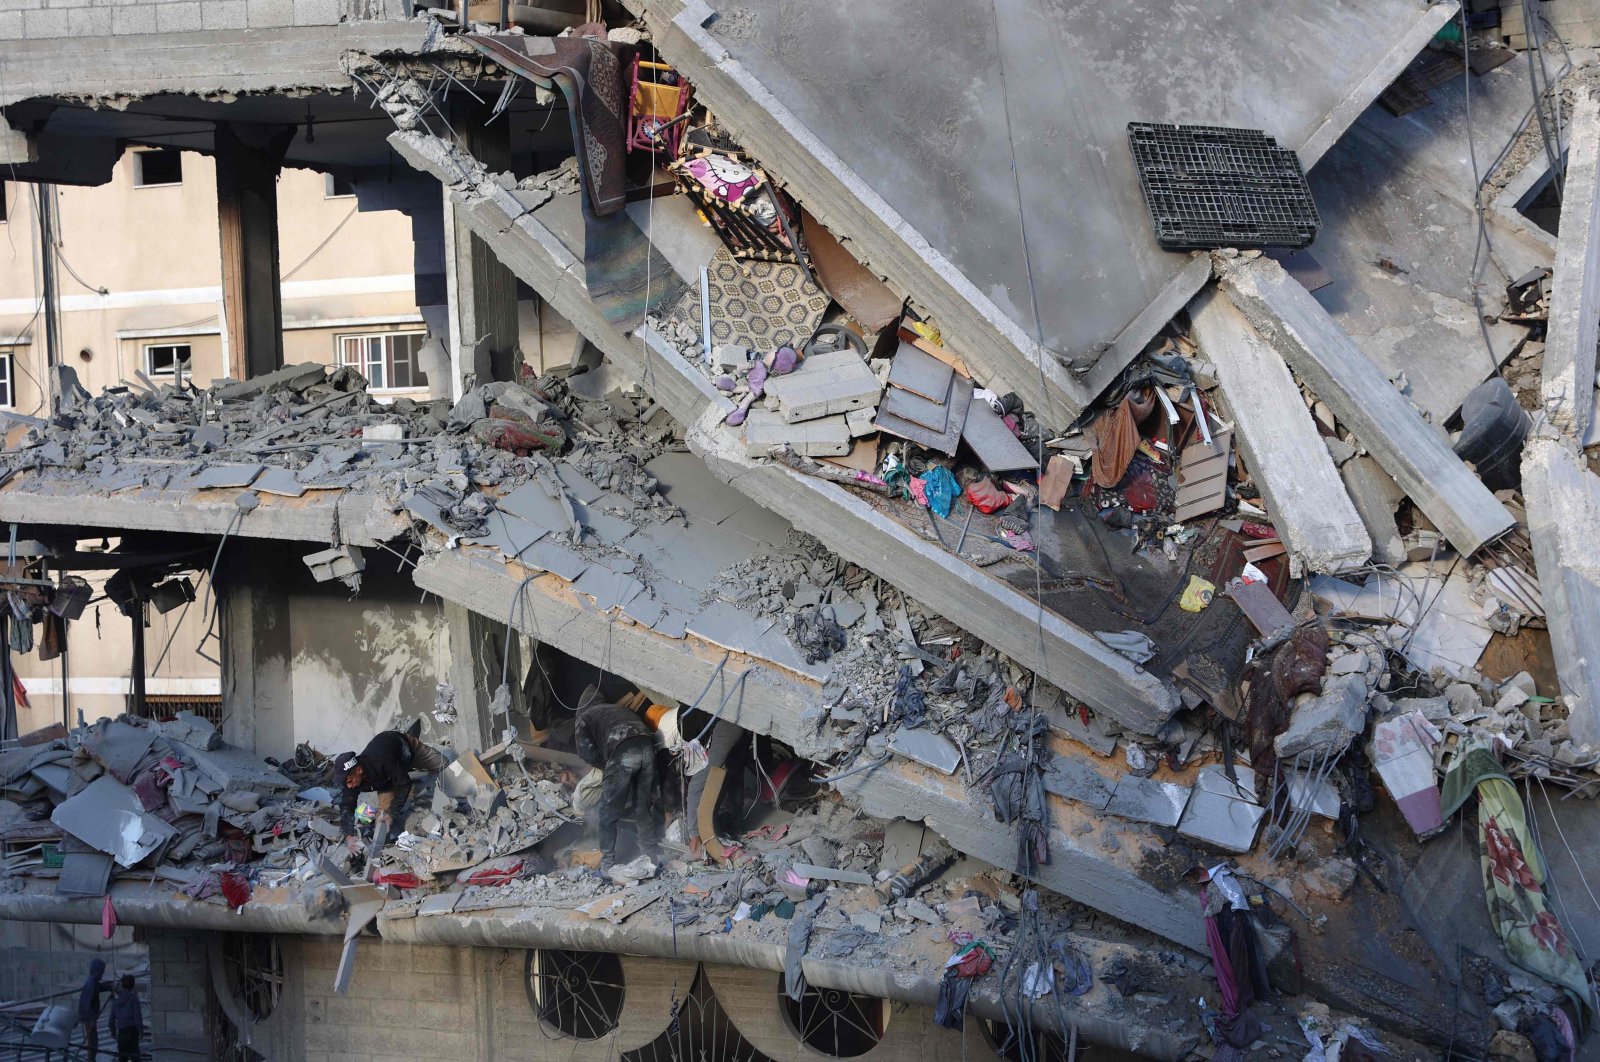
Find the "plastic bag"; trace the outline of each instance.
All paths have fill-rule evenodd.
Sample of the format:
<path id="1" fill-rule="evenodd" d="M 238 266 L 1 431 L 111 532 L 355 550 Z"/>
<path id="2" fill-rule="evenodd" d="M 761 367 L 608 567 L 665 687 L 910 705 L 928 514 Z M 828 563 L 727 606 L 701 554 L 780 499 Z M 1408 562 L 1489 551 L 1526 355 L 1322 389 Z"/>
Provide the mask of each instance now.
<path id="1" fill-rule="evenodd" d="M 944 518 L 949 516 L 955 499 L 960 491 L 959 485 L 951 471 L 943 466 L 936 465 L 929 468 L 923 479 L 923 490 L 929 508 L 937 515 Z"/>

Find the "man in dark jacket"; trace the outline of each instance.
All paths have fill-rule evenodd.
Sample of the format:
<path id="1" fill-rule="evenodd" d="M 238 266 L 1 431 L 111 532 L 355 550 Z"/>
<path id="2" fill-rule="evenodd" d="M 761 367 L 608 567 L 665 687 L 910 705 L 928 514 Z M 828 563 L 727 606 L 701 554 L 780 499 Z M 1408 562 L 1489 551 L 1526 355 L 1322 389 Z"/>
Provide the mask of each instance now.
<path id="1" fill-rule="evenodd" d="M 98 1024 L 101 1007 L 101 993 L 110 989 L 103 981 L 106 965 L 103 960 L 97 958 L 92 960 L 89 972 L 80 990 L 77 1012 L 78 1019 L 83 1029 L 85 1050 L 91 1062 L 98 1056 Z"/>
<path id="2" fill-rule="evenodd" d="M 341 828 L 352 853 L 361 851 L 354 820 L 360 794 L 365 791 L 376 792 L 380 820 L 391 821 L 404 813 L 412 791 L 412 770 L 435 774 L 445 768 L 447 762 L 439 752 L 419 741 L 420 719 L 405 732 L 389 731 L 375 736 L 361 753 L 347 752 L 339 754 L 334 760 L 335 784 L 338 789 Z"/>
<path id="3" fill-rule="evenodd" d="M 138 1062 L 140 1055 L 140 1042 L 142 1034 L 142 1012 L 133 977 L 125 974 L 120 980 L 120 987 L 111 1000 L 110 1026 L 117 1043 L 117 1062 Z"/>
<path id="4" fill-rule="evenodd" d="M 601 873 L 609 871 L 615 861 L 618 824 L 625 810 L 632 811 L 640 846 L 647 855 L 654 856 L 658 839 L 658 827 L 652 807 L 656 779 L 654 739 L 650 727 L 639 715 L 616 704 L 592 703 L 578 712 L 574 730 L 577 753 L 587 763 L 604 771 L 598 812 L 598 841 L 602 854 Z"/>

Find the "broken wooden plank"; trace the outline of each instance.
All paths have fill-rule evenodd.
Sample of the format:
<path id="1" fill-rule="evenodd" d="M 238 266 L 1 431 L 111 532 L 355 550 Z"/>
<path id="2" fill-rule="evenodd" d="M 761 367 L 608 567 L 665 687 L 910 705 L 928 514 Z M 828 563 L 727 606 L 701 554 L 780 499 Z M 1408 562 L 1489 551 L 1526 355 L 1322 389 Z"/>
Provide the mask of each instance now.
<path id="1" fill-rule="evenodd" d="M 1442 432 L 1428 424 L 1317 301 L 1270 258 L 1219 259 L 1218 274 L 1230 301 L 1264 339 L 1353 433 L 1457 549 L 1468 556 L 1506 532 L 1514 522 L 1509 512 L 1451 450 Z M 1346 495 L 1338 522 L 1366 540 L 1366 533 Z M 1278 459 L 1276 454 L 1251 452 L 1266 463 Z M 1303 473 L 1304 462 L 1296 461 L 1289 467 Z"/>

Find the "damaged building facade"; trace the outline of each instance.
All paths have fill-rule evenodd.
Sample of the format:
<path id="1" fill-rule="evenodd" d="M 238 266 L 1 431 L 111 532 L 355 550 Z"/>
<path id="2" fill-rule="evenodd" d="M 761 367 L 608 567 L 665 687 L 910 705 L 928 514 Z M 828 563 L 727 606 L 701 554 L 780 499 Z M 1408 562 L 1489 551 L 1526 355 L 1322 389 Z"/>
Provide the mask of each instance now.
<path id="1" fill-rule="evenodd" d="M 7 1045 L 76 1046 L 76 984 L 95 953 L 140 979 L 151 1052 L 227 1058 L 862 1057 L 1454 1057 L 1556 1060 L 1589 1051 L 1600 914 L 1583 869 L 1600 838 L 1600 643 L 1593 551 L 1600 485 L 1591 469 L 1600 315 L 1600 67 L 1589 22 L 1557 1 L 1218 5 L 1171 13 L 1157 35 L 1141 10 L 1070 13 L 1050 4 L 843 5 L 688 0 L 427 6 L 404 0 L 224 0 L 56 7 L 43 0 L 0 13 L 0 152 L 10 186 L 96 188 L 150 148 L 214 160 L 220 288 L 217 377 L 88 376 L 63 351 L 49 210 L 11 213 L 41 237 L 39 305 L 11 339 L 45 349 L 40 410 L 0 410 L 0 519 L 7 523 L 0 825 Z M 326 173 L 366 211 L 398 211 L 409 225 L 424 390 L 395 395 L 371 364 L 295 357 L 282 190 L 296 167 Z M 596 777 L 576 753 L 575 720 L 590 702 L 631 708 L 656 734 L 663 844 L 602 867 L 591 828 Z M 409 725 L 448 762 L 388 832 L 362 804 L 360 845 L 339 827 L 332 757 Z M 126 711 L 23 708 L 18 671 L 69 670 L 97 607 L 132 639 Z M 216 669 L 216 712 L 172 711 L 144 685 L 171 653 Z M 573 335 L 563 355 L 530 354 L 528 305 Z M 148 617 L 178 610 L 173 637 L 151 638 Z"/>

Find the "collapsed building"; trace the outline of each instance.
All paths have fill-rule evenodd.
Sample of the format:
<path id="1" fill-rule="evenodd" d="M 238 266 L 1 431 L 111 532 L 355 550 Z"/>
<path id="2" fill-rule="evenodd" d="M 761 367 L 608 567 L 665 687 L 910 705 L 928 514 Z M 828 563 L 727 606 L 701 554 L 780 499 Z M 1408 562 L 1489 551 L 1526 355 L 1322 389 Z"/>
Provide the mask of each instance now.
<path id="1" fill-rule="evenodd" d="M 177 144 L 218 157 L 227 338 L 245 371 L 206 389 L 137 379 L 93 396 L 55 364 L 48 416 L 6 415 L 0 517 L 9 524 L 7 651 L 64 643 L 87 598 L 78 571 L 116 570 L 105 596 L 135 618 L 163 594 L 200 610 L 222 678 L 223 720 L 73 720 L 5 743 L 2 916 L 13 922 L 135 925 L 149 955 L 157 1048 L 199 1038 L 229 1057 L 536 1054 L 544 1036 L 565 1051 L 773 1058 L 964 1053 L 964 1014 L 997 1054 L 1128 1052 L 1169 1059 L 1299 1051 L 1556 1058 L 1579 1046 L 1593 1013 L 1583 861 L 1598 784 L 1591 470 L 1600 267 L 1600 126 L 1595 53 L 1535 30 L 1527 51 L 1505 48 L 1478 12 L 1397 0 L 1324 8 L 1186 12 L 1154 36 L 1141 14 L 1028 7 L 852 10 L 758 2 L 419 6 L 112 4 L 112 24 L 72 29 L 75 9 L 24 10 L 6 53 L 4 152 L 14 180 L 95 184 L 129 141 Z M 378 401 L 353 369 L 282 364 L 272 179 L 289 162 L 342 174 L 366 206 L 412 217 L 419 300 L 435 337 L 434 402 Z M 737 831 L 701 806 L 708 863 L 680 849 L 601 878 L 588 867 L 570 738 L 574 708 L 595 697 L 732 721 L 750 736 L 748 767 L 710 777 L 742 795 Z M 454 764 L 392 840 L 352 863 L 322 787 L 326 756 L 417 715 Z M 519 283 L 567 318 L 585 341 L 566 370 L 532 375 L 514 347 Z M 1174 145 L 1223 207 L 1158 186 Z M 1552 232 L 1534 219 L 1559 188 Z"/>

